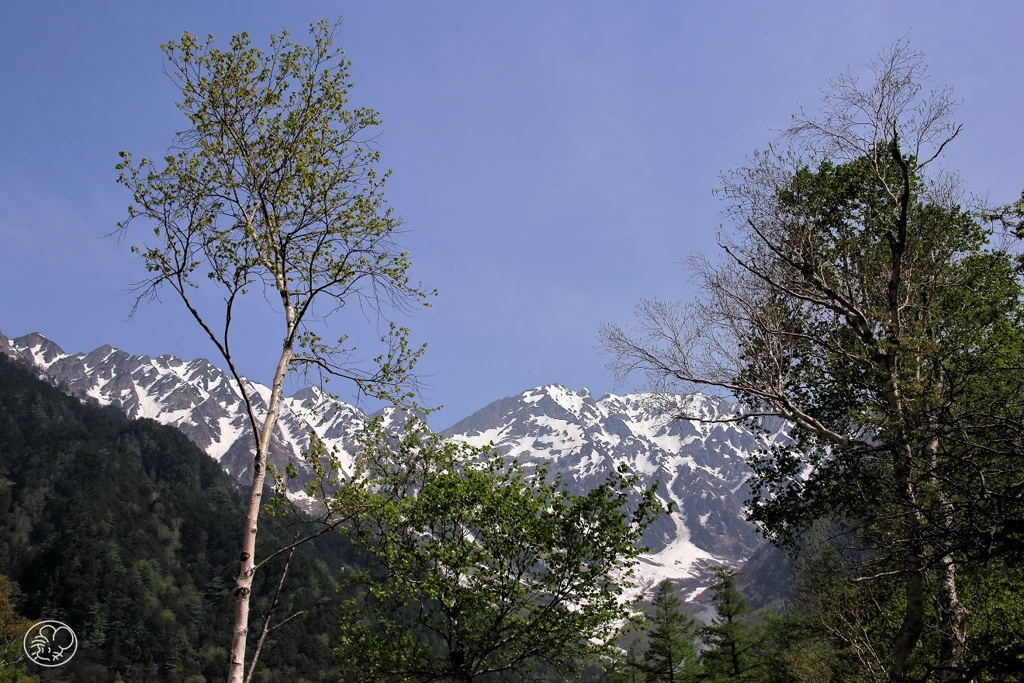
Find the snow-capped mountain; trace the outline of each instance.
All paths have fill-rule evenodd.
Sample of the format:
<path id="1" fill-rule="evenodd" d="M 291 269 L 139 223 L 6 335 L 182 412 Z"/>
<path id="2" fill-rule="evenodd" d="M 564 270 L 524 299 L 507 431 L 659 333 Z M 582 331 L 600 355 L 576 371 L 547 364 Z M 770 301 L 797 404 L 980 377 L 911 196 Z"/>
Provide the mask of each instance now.
<path id="1" fill-rule="evenodd" d="M 104 406 L 114 406 L 131 418 L 150 418 L 177 427 L 243 485 L 250 482 L 254 442 L 244 404 L 233 379 L 204 359 L 185 361 L 168 354 L 156 357 L 131 355 L 110 346 L 103 346 L 88 353 L 69 354 L 39 333 L 8 340 L 0 333 L 0 351 L 31 366 L 39 377 L 82 399 Z M 354 435 L 366 417 L 355 407 L 331 399 L 314 386 L 299 391 L 283 401 L 279 421 L 271 442 L 270 461 L 281 469 L 289 462 L 303 463 L 301 455 L 309 449 L 309 433 L 314 430 L 330 447 L 337 446 L 344 467 L 350 463 L 355 447 Z M 256 396 L 255 407 L 261 419 L 266 413 L 271 389 L 258 383 L 247 381 L 251 393 Z"/>
<path id="2" fill-rule="evenodd" d="M 607 395 L 595 401 L 587 390 L 573 391 L 559 385 L 546 385 L 492 403 L 443 432 L 446 436 L 476 445 L 493 444 L 499 452 L 529 468 L 544 464 L 578 492 L 589 490 L 622 464 L 638 474 L 644 486 L 660 481 L 659 496 L 665 504 L 674 503 L 674 513 L 662 516 L 649 530 L 643 541 L 652 549 L 639 566 L 640 587 L 648 587 L 665 578 L 683 579 L 686 587 L 696 590 L 707 584 L 700 564 L 707 561 L 738 566 L 763 543 L 755 530 L 743 517 L 743 503 L 747 494 L 747 455 L 780 435 L 761 436 L 740 425 L 721 420 L 734 414 L 735 406 L 721 399 L 698 394 L 674 398 L 680 410 L 708 421 L 669 421 L 652 395 Z M 249 482 L 253 444 L 244 405 L 232 378 L 205 360 L 184 361 L 173 356 L 134 356 L 106 345 L 86 354 L 69 354 L 38 333 L 9 340 L 0 333 L 0 351 L 30 366 L 42 378 L 85 400 L 117 408 L 132 418 L 149 418 L 178 427 L 243 485 Z M 271 461 L 278 467 L 301 460 L 312 430 L 340 453 L 343 466 L 349 465 L 356 448 L 355 435 L 366 416 L 355 407 L 330 399 L 317 388 L 306 388 L 285 399 L 271 449 Z M 260 399 L 256 409 L 265 411 L 270 389 L 254 382 L 248 383 Z"/>
<path id="3" fill-rule="evenodd" d="M 652 552 L 644 558 L 638 570 L 644 583 L 670 578 L 696 577 L 701 563 L 709 561 L 737 566 L 763 543 L 755 528 L 743 518 L 743 505 L 749 491 L 745 483 L 748 476 L 747 455 L 781 434 L 763 437 L 736 423 L 720 421 L 735 414 L 735 406 L 725 400 L 698 394 L 674 398 L 678 412 L 701 417 L 706 421 L 671 421 L 666 418 L 664 398 L 645 394 L 607 395 L 595 401 L 587 390 L 573 391 L 559 385 L 547 385 L 493 403 L 443 432 L 447 436 L 481 446 L 492 442 L 499 452 L 529 467 L 544 464 L 551 470 L 560 472 L 574 490 L 586 491 L 603 481 L 609 472 L 623 464 L 638 475 L 645 486 L 660 481 L 659 496 L 666 503 L 674 503 L 674 513 L 664 516 L 650 528 L 644 540 Z"/>

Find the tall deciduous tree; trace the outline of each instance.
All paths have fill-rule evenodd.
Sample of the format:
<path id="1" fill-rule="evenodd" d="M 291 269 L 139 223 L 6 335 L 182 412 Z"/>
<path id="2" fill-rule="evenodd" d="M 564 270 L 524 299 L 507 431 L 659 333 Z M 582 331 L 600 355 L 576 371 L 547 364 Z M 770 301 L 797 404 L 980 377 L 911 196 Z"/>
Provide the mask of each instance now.
<path id="1" fill-rule="evenodd" d="M 371 501 L 351 526 L 355 542 L 368 551 L 378 564 L 354 582 L 361 587 L 342 623 L 342 646 L 338 651 L 346 681 L 472 681 L 486 675 L 501 675 L 503 680 L 530 680 L 531 666 L 544 665 L 561 670 L 606 653 L 632 609 L 624 594 L 639 548 L 640 535 L 661 509 L 651 488 L 643 491 L 635 505 L 629 503 L 637 479 L 616 473 L 608 482 L 581 496 L 568 492 L 557 478 L 550 482 L 542 470 L 530 478 L 514 463 L 508 464 L 490 450 L 444 441 L 416 420 L 409 421 L 404 436 L 396 442 L 369 428 L 360 458 L 366 468 L 365 489 Z"/>
<path id="2" fill-rule="evenodd" d="M 715 387 L 743 400 L 747 417 L 778 416 L 791 422 L 795 444 L 776 447 L 754 459 L 752 516 L 772 538 L 795 549 L 810 542 L 831 542 L 840 553 L 847 581 L 891 584 L 898 612 L 890 641 L 878 645 L 889 681 L 928 676 L 943 680 L 968 680 L 987 665 L 973 640 L 962 572 L 994 557 L 1012 555 L 1020 542 L 1024 471 L 1019 455 L 1024 445 L 1021 369 L 1024 365 L 1021 290 L 1011 254 L 988 243 L 991 233 L 962 207 L 966 200 L 955 175 L 933 171 L 933 163 L 961 130 L 951 119 L 955 104 L 948 89 L 921 91 L 926 75 L 921 55 L 901 41 L 871 65 L 874 80 L 862 81 L 847 73 L 831 83 L 819 115 L 800 114 L 778 143 L 722 179 L 731 231 L 721 234 L 722 260 L 691 259 L 702 294 L 687 307 L 654 300 L 640 304 L 634 331 L 607 325 L 601 333 L 620 378 L 634 371 L 646 372 L 655 386 L 672 388 Z M 918 649 L 924 635 L 937 643 L 926 658 Z"/>
<path id="3" fill-rule="evenodd" d="M 202 42 L 186 32 L 180 41 L 164 44 L 165 70 L 182 94 L 178 105 L 190 123 L 161 160 L 135 160 L 122 151 L 119 181 L 133 193 L 128 219 L 118 225 L 123 236 L 136 221 L 150 226 L 152 235 L 131 248 L 142 256 L 150 276 L 138 285 L 139 301 L 170 287 L 222 355 L 244 401 L 255 442 L 250 499 L 236 582 L 236 616 L 229 680 L 238 683 L 243 679 L 251 584 L 256 567 L 255 544 L 270 444 L 280 409 L 284 379 L 290 368 L 347 377 L 368 393 L 394 396 L 420 352 L 409 347 L 406 329 L 393 326 L 383 340 L 388 348 L 369 366 L 351 365 L 352 349 L 323 341 L 314 324 L 346 305 L 377 313 L 422 302 L 427 293 L 408 279 L 409 258 L 393 241 L 401 223 L 386 205 L 381 192 L 385 177 L 376 170 L 379 157 L 371 132 L 380 120 L 372 109 L 347 109 L 350 64 L 332 43 L 340 24 L 323 21 L 310 26 L 310 45 L 293 42 L 286 32 L 271 37 L 267 51 L 252 47 L 247 33 L 233 36 L 227 49 L 216 48 L 212 36 Z M 280 352 L 274 363 L 271 393 L 266 402 L 244 380 L 232 347 L 239 300 L 249 291 L 265 298 L 279 316 Z M 206 286 L 219 290 L 219 298 L 200 294 Z"/>

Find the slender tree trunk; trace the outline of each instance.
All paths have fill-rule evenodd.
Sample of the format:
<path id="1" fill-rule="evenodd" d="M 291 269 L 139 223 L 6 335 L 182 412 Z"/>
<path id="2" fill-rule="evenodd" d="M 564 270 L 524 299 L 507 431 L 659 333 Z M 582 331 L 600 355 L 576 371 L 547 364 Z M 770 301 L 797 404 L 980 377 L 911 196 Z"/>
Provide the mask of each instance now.
<path id="1" fill-rule="evenodd" d="M 262 497 L 270 441 L 278 417 L 283 389 L 283 382 L 292 353 L 291 344 L 285 344 L 275 373 L 267 416 L 263 424 L 256 446 L 253 469 L 253 478 L 244 533 L 239 575 L 236 579 L 235 600 L 235 620 L 228 679 L 228 683 L 244 683 L 246 645 L 252 583 L 255 570 L 255 549 L 259 513 L 262 503 Z M 241 388 L 244 395 L 246 389 Z"/>
<path id="2" fill-rule="evenodd" d="M 939 594 L 941 644 L 940 649 L 940 666 L 944 667 L 939 680 L 943 683 L 960 679 L 959 670 L 967 659 L 967 630 L 968 612 L 959 599 L 956 583 L 956 567 L 952 557 L 947 555 L 942 561 Z"/>
<path id="3" fill-rule="evenodd" d="M 924 568 L 921 521 L 916 508 L 911 473 L 912 450 L 908 445 L 896 450 L 894 466 L 898 501 L 901 509 L 901 530 L 909 545 L 904 563 L 904 569 L 906 573 L 904 618 L 895 640 L 893 654 L 893 663 L 890 669 L 889 680 L 893 683 L 901 683 L 906 680 L 909 658 L 915 648 L 923 630 L 925 605 L 924 594 Z"/>
<path id="4" fill-rule="evenodd" d="M 956 564 L 952 554 L 946 554 L 940 559 L 938 582 L 940 641 L 939 665 L 942 669 L 939 674 L 939 682 L 944 683 L 960 679 L 959 670 L 967 659 L 967 634 L 969 613 L 959 599 L 956 577 Z M 951 529 L 954 523 L 955 509 L 939 482 L 934 482 L 943 526 L 947 529 Z M 939 438 L 933 438 L 929 444 L 930 467 L 934 481 L 938 466 Z M 936 381 L 941 389 L 942 381 L 941 375 Z"/>

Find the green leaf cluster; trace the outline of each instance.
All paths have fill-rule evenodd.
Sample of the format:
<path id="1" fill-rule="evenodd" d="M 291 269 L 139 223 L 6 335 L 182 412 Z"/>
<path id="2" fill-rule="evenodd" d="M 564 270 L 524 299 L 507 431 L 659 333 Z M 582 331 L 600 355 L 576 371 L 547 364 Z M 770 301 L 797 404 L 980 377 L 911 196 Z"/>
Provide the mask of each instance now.
<path id="1" fill-rule="evenodd" d="M 254 47 L 247 33 L 234 35 L 226 49 L 219 48 L 211 35 L 204 41 L 188 33 L 164 45 L 165 70 L 182 94 L 178 106 L 191 125 L 176 134 L 170 150 L 161 160 L 143 158 L 136 162 L 131 153 L 121 151 L 118 181 L 133 193 L 128 218 L 117 225 L 123 238 L 138 220 L 151 227 L 153 239 L 137 241 L 131 249 L 141 255 L 150 276 L 137 284 L 139 300 L 154 297 L 162 286 L 173 288 L 230 364 L 230 331 L 237 298 L 256 289 L 284 313 L 282 329 L 286 362 L 296 369 L 346 377 L 366 391 L 394 398 L 422 349 L 409 348 L 406 329 L 395 325 L 382 339 L 388 349 L 368 368 L 356 363 L 344 336 L 336 342 L 325 342 L 315 324 L 346 306 L 375 311 L 425 302 L 430 293 L 409 279 L 410 256 L 394 243 L 401 225 L 382 194 L 387 174 L 377 171 L 380 155 L 373 130 L 381 123 L 376 110 L 348 107 L 352 65 L 333 42 L 341 23 L 323 20 L 310 25 L 310 43 L 293 42 L 287 31 L 271 36 L 267 50 Z M 223 292 L 224 309 L 215 314 L 195 292 L 206 282 Z"/>
<path id="2" fill-rule="evenodd" d="M 379 423 L 367 429 L 362 457 L 371 502 L 352 527 L 353 541 L 371 555 L 374 565 L 349 583 L 351 596 L 341 620 L 342 646 L 337 649 L 344 681 L 470 681 L 500 675 L 503 680 L 527 680 L 538 664 L 565 672 L 609 650 L 623 621 L 633 614 L 625 593 L 631 568 L 642 549 L 636 544 L 642 532 L 661 510 L 651 489 L 636 491 L 636 477 L 617 472 L 606 483 L 583 495 L 571 494 L 559 479 L 542 470 L 529 476 L 515 463 L 507 463 L 489 449 L 445 441 L 412 418 L 399 438 L 387 435 Z"/>

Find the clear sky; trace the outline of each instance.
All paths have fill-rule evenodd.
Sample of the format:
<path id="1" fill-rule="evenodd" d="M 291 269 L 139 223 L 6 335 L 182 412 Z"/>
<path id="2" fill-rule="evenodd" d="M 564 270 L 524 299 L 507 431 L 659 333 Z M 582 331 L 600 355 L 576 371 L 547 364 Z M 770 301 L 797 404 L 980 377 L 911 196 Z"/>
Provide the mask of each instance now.
<path id="1" fill-rule="evenodd" d="M 176 91 L 161 70 L 160 44 L 188 32 L 223 39 L 247 30 L 258 45 L 284 27 L 298 38 L 314 19 L 344 17 L 340 41 L 354 65 L 353 105 L 375 107 L 383 116 L 383 165 L 394 170 L 386 195 L 410 232 L 402 241 L 414 254 L 414 277 L 441 291 L 433 308 L 404 321 L 429 348 L 422 365 L 428 403 L 447 406 L 431 423 L 444 428 L 491 401 L 554 381 L 599 395 L 616 389 L 594 347 L 600 322 L 628 322 L 640 298 L 687 299 L 687 277 L 678 257 L 689 250 L 712 251 L 721 208 L 712 194 L 719 174 L 769 142 L 800 104 L 811 109 L 830 78 L 847 68 L 858 74 L 873 56 L 908 32 L 912 45 L 926 53 L 935 85 L 950 84 L 964 103 L 958 113 L 965 130 L 944 157 L 973 190 L 1000 202 L 1015 200 L 1024 184 L 1024 52 L 1019 45 L 1024 3 L 915 1 L 781 2 L 425 1 L 275 1 L 25 0 L 0 3 L 0 331 L 12 337 L 38 330 L 72 353 L 109 343 L 128 352 L 214 358 L 215 351 L 172 298 L 148 305 L 131 321 L 125 282 L 141 275 L 138 259 L 107 235 L 126 214 L 128 193 L 114 182 L 118 150 L 159 157 L 185 122 L 174 106 Z M 255 300 L 240 349 L 242 371 L 265 382 L 272 372 L 279 335 L 273 316 L 261 316 Z M 375 330 L 359 317 L 338 317 L 331 330 L 365 340 Z"/>

